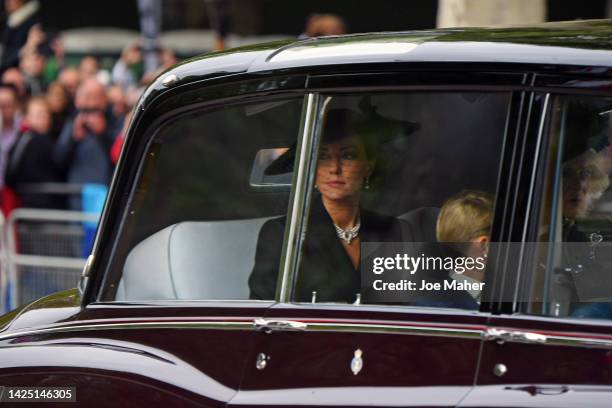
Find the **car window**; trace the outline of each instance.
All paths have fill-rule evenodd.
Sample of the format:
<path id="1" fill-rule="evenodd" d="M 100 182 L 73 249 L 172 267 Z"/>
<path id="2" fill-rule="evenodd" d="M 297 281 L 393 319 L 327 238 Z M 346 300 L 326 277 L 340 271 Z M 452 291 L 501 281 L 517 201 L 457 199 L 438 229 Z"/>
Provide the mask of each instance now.
<path id="1" fill-rule="evenodd" d="M 248 279 L 253 267 L 256 248 L 261 229 L 267 220 L 286 214 L 291 185 L 291 174 L 277 177 L 267 169 L 274 160 L 296 144 L 301 114 L 302 98 L 231 106 L 186 114 L 164 124 L 155 134 L 145 157 L 111 267 L 114 280 L 106 291 L 110 300 L 240 300 L 249 298 Z M 270 257 L 271 268 L 278 268 L 280 252 Z M 282 246 L 283 234 L 281 230 L 278 244 Z"/>
<path id="2" fill-rule="evenodd" d="M 510 96 L 506 93 L 452 92 L 327 95 L 319 124 L 320 136 L 308 218 L 302 240 L 299 265 L 291 299 L 296 302 L 359 304 L 391 304 L 478 309 L 486 270 L 485 266 Z M 249 282 L 252 298 L 268 298 L 276 287 L 275 272 L 269 256 L 278 252 L 283 218 L 268 220 L 262 229 L 254 269 Z M 413 260 L 432 258 L 432 266 L 411 275 L 408 256 Z M 273 168 L 285 168 L 291 152 L 274 163 Z M 441 287 L 421 290 L 424 281 Z M 470 263 L 478 258 L 482 264 L 478 268 Z M 460 263 L 466 258 L 472 258 L 468 266 Z M 411 284 L 417 288 L 413 291 L 406 286 Z M 444 266 L 436 262 L 448 260 Z"/>
<path id="3" fill-rule="evenodd" d="M 544 197 L 536 230 L 537 242 L 531 245 L 535 257 L 533 271 L 525 291 L 527 295 L 524 304 L 525 311 L 530 313 L 571 318 L 591 318 L 612 319 L 612 194 L 609 176 L 612 166 L 610 140 L 612 98 L 585 96 L 558 96 L 553 99 L 547 169 L 544 179 Z"/>

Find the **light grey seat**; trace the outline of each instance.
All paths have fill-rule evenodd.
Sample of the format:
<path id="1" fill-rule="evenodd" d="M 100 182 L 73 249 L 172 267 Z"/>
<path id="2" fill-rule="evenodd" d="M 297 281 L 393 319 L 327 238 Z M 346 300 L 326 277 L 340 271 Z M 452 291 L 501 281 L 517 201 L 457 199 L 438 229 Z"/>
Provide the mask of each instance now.
<path id="1" fill-rule="evenodd" d="M 156 300 L 179 299 L 232 300 L 248 299 L 249 295 L 248 279 L 253 267 L 258 235 L 263 223 L 270 218 L 256 218 L 241 220 L 201 222 L 183 222 L 172 225 L 161 230 L 142 241 L 131 250 L 124 265 L 122 278 L 117 291 L 116 300 Z"/>

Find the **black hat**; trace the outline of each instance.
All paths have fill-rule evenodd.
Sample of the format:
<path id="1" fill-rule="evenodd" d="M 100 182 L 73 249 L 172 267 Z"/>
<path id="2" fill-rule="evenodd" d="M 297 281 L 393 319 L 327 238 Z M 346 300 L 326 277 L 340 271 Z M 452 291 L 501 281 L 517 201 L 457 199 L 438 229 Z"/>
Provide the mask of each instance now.
<path id="1" fill-rule="evenodd" d="M 323 123 L 322 142 L 332 142 L 356 135 L 363 141 L 369 158 L 374 158 L 380 146 L 386 143 L 408 135 L 419 129 L 420 125 L 416 123 L 385 118 L 379 115 L 371 105 L 368 97 L 359 104 L 360 112 L 344 108 L 333 108 L 328 110 Z M 295 159 L 296 145 L 294 144 L 284 153 L 276 159 L 265 169 L 264 174 L 269 175 L 283 174 L 292 172 Z"/>

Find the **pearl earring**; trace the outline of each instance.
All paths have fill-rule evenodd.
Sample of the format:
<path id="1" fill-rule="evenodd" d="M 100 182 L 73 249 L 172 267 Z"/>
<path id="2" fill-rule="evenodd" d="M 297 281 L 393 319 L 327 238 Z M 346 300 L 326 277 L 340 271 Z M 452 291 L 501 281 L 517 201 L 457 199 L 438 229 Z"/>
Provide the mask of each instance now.
<path id="1" fill-rule="evenodd" d="M 369 176 L 366 176 L 364 180 L 364 188 L 365 190 L 369 190 L 370 188 L 370 183 Z"/>

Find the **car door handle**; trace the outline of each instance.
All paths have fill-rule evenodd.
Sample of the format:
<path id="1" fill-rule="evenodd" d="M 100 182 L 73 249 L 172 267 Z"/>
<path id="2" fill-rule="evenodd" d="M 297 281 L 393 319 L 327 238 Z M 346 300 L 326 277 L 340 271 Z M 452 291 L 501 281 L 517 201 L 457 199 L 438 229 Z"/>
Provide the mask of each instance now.
<path id="1" fill-rule="evenodd" d="M 485 340 L 494 340 L 501 344 L 507 341 L 512 342 L 535 344 L 546 344 L 547 340 L 547 336 L 537 333 L 514 330 L 508 330 L 492 328 L 488 328 L 485 332 L 484 337 Z"/>
<path id="2" fill-rule="evenodd" d="M 305 323 L 296 321 L 280 320 L 272 320 L 260 318 L 255 320 L 254 323 L 255 329 L 258 331 L 262 331 L 266 333 L 271 333 L 275 331 L 305 331 L 308 325 Z"/>

